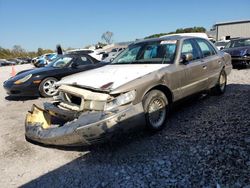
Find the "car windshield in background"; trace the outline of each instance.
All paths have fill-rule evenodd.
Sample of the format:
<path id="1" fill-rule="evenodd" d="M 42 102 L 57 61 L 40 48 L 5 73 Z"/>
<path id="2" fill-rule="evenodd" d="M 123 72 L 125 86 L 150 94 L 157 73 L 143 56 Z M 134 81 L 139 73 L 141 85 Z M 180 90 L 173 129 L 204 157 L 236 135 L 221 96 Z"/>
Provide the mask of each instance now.
<path id="1" fill-rule="evenodd" d="M 227 42 L 217 42 L 216 41 L 215 46 L 225 46 L 229 43 Z"/>
<path id="2" fill-rule="evenodd" d="M 250 46 L 250 39 L 241 39 L 237 40 L 233 40 L 228 43 L 225 48 L 232 48 L 239 47 Z"/>
<path id="3" fill-rule="evenodd" d="M 50 54 L 45 56 L 49 59 L 53 59 L 56 55 L 54 54 Z"/>
<path id="4" fill-rule="evenodd" d="M 112 64 L 167 64 L 172 63 L 175 57 L 176 47 L 177 40 L 163 40 L 163 41 L 153 42 L 147 42 L 136 44 L 131 46 L 125 50 L 113 60 Z"/>
<path id="5" fill-rule="evenodd" d="M 49 65 L 50 66 L 57 68 L 61 68 L 66 66 L 72 59 L 72 57 L 66 56 L 62 57 L 60 57 L 51 62 Z"/>

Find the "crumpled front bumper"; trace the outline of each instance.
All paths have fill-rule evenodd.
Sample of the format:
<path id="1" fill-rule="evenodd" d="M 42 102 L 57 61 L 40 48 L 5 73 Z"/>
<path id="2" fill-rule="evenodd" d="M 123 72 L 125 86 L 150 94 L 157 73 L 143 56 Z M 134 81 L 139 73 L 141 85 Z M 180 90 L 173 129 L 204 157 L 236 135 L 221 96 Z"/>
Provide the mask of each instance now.
<path id="1" fill-rule="evenodd" d="M 141 103 L 135 105 L 130 104 L 125 106 L 120 107 L 112 112 L 105 112 L 101 111 L 89 112 L 82 113 L 78 118 L 76 118 L 72 121 L 67 121 L 63 122 L 60 126 L 52 123 L 55 121 L 61 120 L 58 118 L 53 108 L 56 109 L 57 108 L 52 106 L 45 110 L 33 105 L 32 110 L 27 114 L 25 122 L 25 134 L 27 139 L 30 140 L 47 145 L 70 146 L 89 145 L 101 142 L 112 136 L 119 131 L 121 132 L 130 130 L 145 125 L 145 118 L 143 108 Z"/>

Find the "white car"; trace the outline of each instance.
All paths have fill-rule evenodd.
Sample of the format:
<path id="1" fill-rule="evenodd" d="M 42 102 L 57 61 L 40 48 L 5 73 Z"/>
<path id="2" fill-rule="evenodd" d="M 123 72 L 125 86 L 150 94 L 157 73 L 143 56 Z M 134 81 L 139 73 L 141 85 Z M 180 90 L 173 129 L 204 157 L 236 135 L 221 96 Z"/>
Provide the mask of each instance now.
<path id="1" fill-rule="evenodd" d="M 228 43 L 230 40 L 223 40 L 215 42 L 215 46 L 216 46 L 218 50 L 224 49 L 224 48 Z"/>
<path id="2" fill-rule="evenodd" d="M 88 54 L 89 55 L 94 58 L 98 60 L 99 61 L 101 61 L 103 59 L 103 55 L 105 52 L 101 50 L 97 50 L 85 49 L 77 49 L 73 50 L 70 50 L 65 53 L 75 53 L 73 52 L 77 53 L 82 52 L 87 52 Z"/>
<path id="3" fill-rule="evenodd" d="M 112 51 L 108 53 L 105 53 L 106 57 L 102 60 L 105 62 L 110 62 L 118 55 L 126 48 L 115 48 L 113 49 L 112 50 Z"/>

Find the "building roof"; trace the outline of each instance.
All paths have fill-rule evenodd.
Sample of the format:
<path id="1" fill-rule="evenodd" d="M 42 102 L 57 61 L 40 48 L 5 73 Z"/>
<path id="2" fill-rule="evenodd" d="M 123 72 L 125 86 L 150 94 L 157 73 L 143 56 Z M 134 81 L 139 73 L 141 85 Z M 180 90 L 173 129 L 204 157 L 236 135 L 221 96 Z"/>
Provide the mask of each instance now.
<path id="1" fill-rule="evenodd" d="M 235 24 L 246 23 L 250 23 L 250 20 L 239 20 L 237 21 L 233 21 L 223 22 L 219 22 L 214 25 L 214 26 L 225 25 Z"/>

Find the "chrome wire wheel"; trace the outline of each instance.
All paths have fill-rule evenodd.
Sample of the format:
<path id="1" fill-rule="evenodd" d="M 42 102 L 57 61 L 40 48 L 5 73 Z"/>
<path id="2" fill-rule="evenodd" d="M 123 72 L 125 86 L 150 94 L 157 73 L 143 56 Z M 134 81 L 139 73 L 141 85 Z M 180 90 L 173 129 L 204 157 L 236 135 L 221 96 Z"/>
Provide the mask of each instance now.
<path id="1" fill-rule="evenodd" d="M 223 92 L 225 90 L 226 82 L 226 76 L 224 72 L 223 71 L 220 75 L 219 84 L 220 90 Z"/>
<path id="2" fill-rule="evenodd" d="M 148 108 L 148 118 L 150 123 L 153 127 L 157 129 L 162 126 L 162 125 L 165 121 L 166 117 L 166 106 L 165 101 L 161 98 L 154 98 L 154 99 L 150 101 Z"/>
<path id="3" fill-rule="evenodd" d="M 226 83 L 226 79 L 225 74 L 221 74 L 220 77 L 220 81 L 219 82 L 221 91 L 223 91 L 225 89 Z"/>
<path id="4" fill-rule="evenodd" d="M 211 87 L 211 91 L 210 89 L 212 95 L 220 95 L 224 94 L 226 90 L 227 80 L 227 75 L 224 69 L 223 69 L 220 74 L 216 84 L 212 89 Z"/>
<path id="5" fill-rule="evenodd" d="M 47 80 L 43 83 L 43 92 L 48 96 L 53 96 L 57 93 L 56 84 L 56 80 L 49 80 L 51 79 Z"/>

